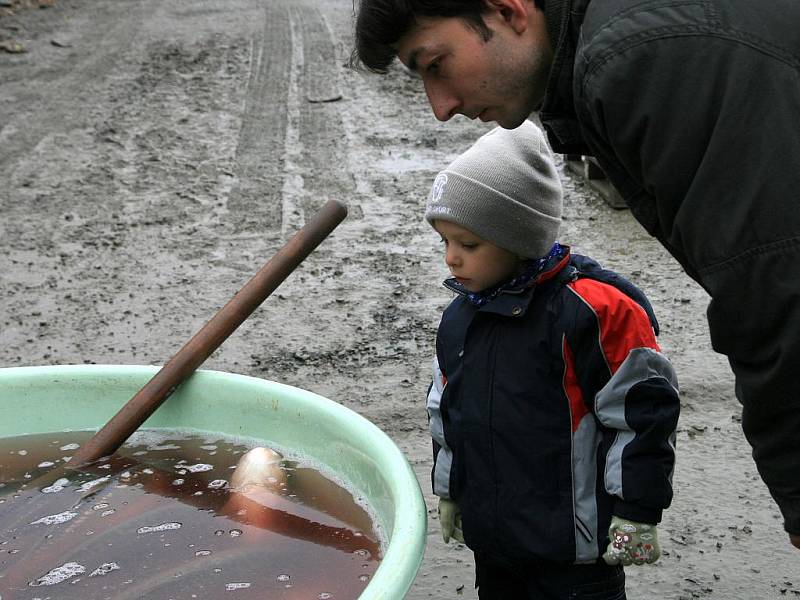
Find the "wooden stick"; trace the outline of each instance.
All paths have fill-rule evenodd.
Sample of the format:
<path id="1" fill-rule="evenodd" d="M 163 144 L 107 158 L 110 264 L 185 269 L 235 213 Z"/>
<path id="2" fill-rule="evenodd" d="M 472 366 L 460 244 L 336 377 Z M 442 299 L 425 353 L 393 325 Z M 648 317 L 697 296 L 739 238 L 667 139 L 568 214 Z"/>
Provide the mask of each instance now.
<path id="1" fill-rule="evenodd" d="M 113 454 L 185 379 L 189 377 L 224 341 L 346 217 L 347 209 L 341 203 L 331 200 L 270 259 L 211 320 L 206 323 L 162 368 L 158 373 L 135 394 L 111 420 L 74 454 L 68 466 L 73 470 L 99 458 Z"/>

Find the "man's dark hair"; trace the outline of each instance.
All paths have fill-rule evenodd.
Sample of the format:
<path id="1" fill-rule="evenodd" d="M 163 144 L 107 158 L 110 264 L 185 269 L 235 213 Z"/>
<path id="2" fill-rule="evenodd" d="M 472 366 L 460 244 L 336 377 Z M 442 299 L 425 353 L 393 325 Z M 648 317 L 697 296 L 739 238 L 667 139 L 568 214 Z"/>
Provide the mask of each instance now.
<path id="1" fill-rule="evenodd" d="M 350 66 L 356 68 L 363 64 L 368 70 L 378 73 L 386 73 L 396 55 L 393 45 L 416 24 L 416 17 L 456 17 L 462 19 L 466 25 L 472 28 L 486 41 L 491 37 L 491 32 L 483 20 L 482 15 L 489 10 L 485 0 L 358 0 L 358 6 L 355 27 L 355 46 L 350 59 Z M 534 0 L 537 6 L 544 9 L 544 0 Z"/>

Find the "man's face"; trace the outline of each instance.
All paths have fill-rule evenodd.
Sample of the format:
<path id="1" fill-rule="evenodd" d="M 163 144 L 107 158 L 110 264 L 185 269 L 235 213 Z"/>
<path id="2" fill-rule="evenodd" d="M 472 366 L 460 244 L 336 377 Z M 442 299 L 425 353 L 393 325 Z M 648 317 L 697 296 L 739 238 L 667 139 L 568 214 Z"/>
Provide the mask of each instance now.
<path id="1" fill-rule="evenodd" d="M 407 67 L 421 76 L 433 112 L 439 120 L 446 121 L 458 113 L 472 119 L 478 118 L 484 121 L 494 121 L 504 128 L 511 129 L 520 125 L 539 105 L 543 97 L 553 57 L 545 25 L 544 14 L 528 1 L 526 18 L 512 23 L 502 10 L 493 10 L 483 17 L 492 35 L 486 41 L 478 31 L 459 18 L 422 17 L 417 20 L 417 25 L 399 40 L 396 47 L 399 60 Z M 521 32 L 519 26 L 520 22 L 526 24 Z"/>

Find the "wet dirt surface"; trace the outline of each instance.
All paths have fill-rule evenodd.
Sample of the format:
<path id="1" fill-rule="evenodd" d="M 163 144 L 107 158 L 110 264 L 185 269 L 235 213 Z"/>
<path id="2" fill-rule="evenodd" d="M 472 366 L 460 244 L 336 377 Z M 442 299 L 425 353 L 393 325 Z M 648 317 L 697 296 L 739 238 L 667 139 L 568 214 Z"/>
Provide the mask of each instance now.
<path id="1" fill-rule="evenodd" d="M 430 115 L 419 83 L 398 69 L 388 78 L 347 71 L 352 3 L 347 0 L 261 1 L 60 0 L 45 9 L 20 7 L 0 15 L 0 42 L 16 42 L 26 51 L 0 53 L 0 363 L 1 367 L 78 363 L 163 364 L 329 197 L 348 203 L 350 216 L 203 366 L 275 380 L 326 395 L 372 420 L 396 442 L 414 467 L 426 498 L 430 519 L 426 556 L 408 598 L 474 598 L 472 553 L 462 545 L 442 543 L 429 481 L 430 449 L 424 405 L 438 316 L 451 297 L 439 283 L 446 275 L 437 237 L 422 221 L 422 207 L 434 174 L 490 126 L 459 119 L 443 126 Z M 800 598 L 800 553 L 789 546 L 777 509 L 758 476 L 741 432 L 732 376 L 724 358 L 711 352 L 705 320 L 706 295 L 625 211 L 613 211 L 579 179 L 561 169 L 567 195 L 561 241 L 630 277 L 649 294 L 662 327 L 660 343 L 676 367 L 683 392 L 674 501 L 659 529 L 665 556 L 653 567 L 627 569 L 629 598 Z"/>

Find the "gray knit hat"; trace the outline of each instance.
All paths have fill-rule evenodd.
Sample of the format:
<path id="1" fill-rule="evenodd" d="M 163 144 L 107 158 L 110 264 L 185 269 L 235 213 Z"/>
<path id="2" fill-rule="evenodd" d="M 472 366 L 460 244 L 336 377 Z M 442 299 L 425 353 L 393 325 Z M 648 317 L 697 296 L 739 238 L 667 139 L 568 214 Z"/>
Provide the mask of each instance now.
<path id="1" fill-rule="evenodd" d="M 497 127 L 480 138 L 435 178 L 427 203 L 425 218 L 432 226 L 435 220 L 445 220 L 458 224 L 493 244 L 526 258 L 538 258 L 547 254 L 556 240 L 561 219 L 562 205 L 562 189 L 551 151 L 540 128 L 528 120 L 513 131 Z"/>

